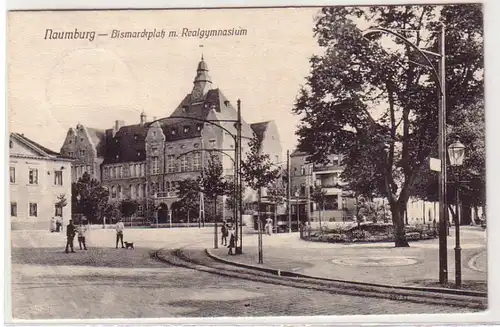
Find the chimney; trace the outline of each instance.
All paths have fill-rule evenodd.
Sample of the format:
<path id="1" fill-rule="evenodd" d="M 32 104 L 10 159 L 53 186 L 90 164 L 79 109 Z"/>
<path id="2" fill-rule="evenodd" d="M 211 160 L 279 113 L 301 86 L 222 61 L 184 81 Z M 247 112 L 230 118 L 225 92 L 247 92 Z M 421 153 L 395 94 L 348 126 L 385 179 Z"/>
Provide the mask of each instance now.
<path id="1" fill-rule="evenodd" d="M 117 120 L 116 119 L 115 124 L 113 128 L 113 138 L 116 134 L 120 129 L 120 128 L 124 126 L 125 124 L 123 120 Z"/>
<path id="2" fill-rule="evenodd" d="M 146 124 L 146 120 L 147 118 L 145 113 L 143 112 L 145 111 L 141 112 L 140 118 L 140 122 L 141 126 Z"/>

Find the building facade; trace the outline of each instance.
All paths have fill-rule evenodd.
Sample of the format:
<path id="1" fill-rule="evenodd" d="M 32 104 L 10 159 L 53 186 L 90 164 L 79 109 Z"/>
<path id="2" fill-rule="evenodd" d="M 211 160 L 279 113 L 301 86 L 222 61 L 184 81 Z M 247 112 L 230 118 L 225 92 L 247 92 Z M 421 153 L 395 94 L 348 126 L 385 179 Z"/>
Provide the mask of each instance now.
<path id="1" fill-rule="evenodd" d="M 169 116 L 148 121 L 145 112 L 141 113 L 139 123 L 127 126 L 123 121 L 116 121 L 113 127 L 101 132 L 96 129 L 83 127 L 83 134 L 92 134 L 79 143 L 70 143 L 75 132 L 70 130 L 61 151 L 66 154 L 77 154 L 75 165 L 95 166 L 99 165 L 100 173 L 96 175 L 110 191 L 110 202 L 115 203 L 128 199 L 138 202 L 137 217 L 157 218 L 159 223 L 185 220 L 178 205 L 178 189 L 180 181 L 199 177 L 212 156 L 220 158 L 227 179 L 234 177 L 234 159 L 236 127 L 237 112 L 236 105 L 227 99 L 220 89 L 212 87 L 212 82 L 206 62 L 202 58 L 197 67 L 192 88 Z M 273 160 L 280 161 L 282 151 L 276 126 L 273 121 L 253 124 L 249 124 L 242 119 L 242 152 L 245 153 L 254 134 L 262 140 L 262 150 L 269 154 Z M 86 152 L 79 153 L 83 148 Z M 223 217 L 227 211 L 222 211 Z"/>
<path id="2" fill-rule="evenodd" d="M 60 151 L 65 156 L 74 159 L 71 171 L 72 182 L 76 182 L 86 171 L 93 179 L 101 180 L 101 171 L 100 167 L 103 162 L 105 153 L 104 135 L 104 131 L 97 129 L 83 126 L 82 124 L 77 124 L 76 128 L 70 128 L 67 133 L 66 137 Z"/>
<path id="3" fill-rule="evenodd" d="M 22 134 L 11 133 L 9 143 L 9 168 L 11 228 L 15 230 L 20 229 L 50 229 L 50 222 L 53 217 L 60 217 L 66 224 L 71 218 L 71 166 L 72 160 L 54 152 L 29 139 Z"/>

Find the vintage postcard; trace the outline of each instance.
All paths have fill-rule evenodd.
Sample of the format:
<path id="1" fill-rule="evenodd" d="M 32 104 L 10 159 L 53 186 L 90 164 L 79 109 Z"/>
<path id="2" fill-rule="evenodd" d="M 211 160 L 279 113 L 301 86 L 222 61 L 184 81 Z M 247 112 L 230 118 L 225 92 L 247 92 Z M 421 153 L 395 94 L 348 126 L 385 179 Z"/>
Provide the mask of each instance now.
<path id="1" fill-rule="evenodd" d="M 9 138 L 10 274 L 10 313 L 13 320 L 172 318 L 479 313 L 488 309 L 486 180 L 484 119 L 483 8 L 481 4 L 131 10 L 43 11 L 12 11 L 8 13 L 7 47 L 7 98 Z"/>

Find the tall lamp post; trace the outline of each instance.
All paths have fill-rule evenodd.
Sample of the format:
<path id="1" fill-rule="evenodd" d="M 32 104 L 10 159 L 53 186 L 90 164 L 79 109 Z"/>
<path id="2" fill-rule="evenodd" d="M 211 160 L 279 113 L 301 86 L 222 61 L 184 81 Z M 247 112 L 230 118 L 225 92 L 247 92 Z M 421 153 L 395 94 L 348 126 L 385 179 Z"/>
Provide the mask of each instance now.
<path id="1" fill-rule="evenodd" d="M 446 53 L 445 48 L 445 25 L 441 24 L 439 43 L 439 53 L 421 49 L 416 45 L 402 35 L 392 30 L 384 28 L 371 28 L 363 32 L 363 36 L 375 33 L 386 33 L 394 36 L 401 40 L 407 45 L 421 55 L 428 65 L 420 65 L 429 68 L 436 79 L 437 79 L 440 92 L 438 118 L 438 143 L 440 164 L 439 183 L 439 207 L 440 215 L 439 222 L 440 226 L 439 231 L 439 278 L 440 284 L 448 284 L 447 257 L 447 224 L 446 193 L 446 96 L 446 80 L 445 57 Z M 439 72 L 434 66 L 429 56 L 439 58 Z"/>
<path id="2" fill-rule="evenodd" d="M 455 225 L 455 236 L 456 240 L 455 249 L 455 278 L 456 286 L 460 287 L 462 282 L 461 275 L 461 258 L 460 235 L 460 213 L 459 176 L 458 169 L 455 168 L 456 167 L 462 166 L 465 155 L 465 146 L 458 141 L 456 141 L 448 147 L 448 153 L 451 167 L 454 167 L 455 187 L 455 200 L 456 204 Z"/>

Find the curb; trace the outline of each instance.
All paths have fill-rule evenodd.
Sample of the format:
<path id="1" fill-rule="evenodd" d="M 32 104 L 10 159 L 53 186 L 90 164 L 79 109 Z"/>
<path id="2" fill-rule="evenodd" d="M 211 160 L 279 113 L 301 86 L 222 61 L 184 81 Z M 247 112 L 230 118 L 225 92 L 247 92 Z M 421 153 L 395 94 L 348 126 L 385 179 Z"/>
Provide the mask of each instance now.
<path id="1" fill-rule="evenodd" d="M 393 290 L 418 291 L 420 292 L 444 294 L 473 297 L 483 298 L 487 299 L 487 293 L 478 291 L 459 290 L 443 288 L 434 288 L 410 286 L 401 286 L 382 284 L 361 282 L 327 278 L 317 277 L 306 275 L 284 270 L 236 262 L 224 259 L 212 253 L 209 249 L 205 249 L 205 253 L 212 259 L 226 264 L 248 269 L 256 270 L 272 274 L 277 276 L 290 277 L 296 277 L 319 281 L 343 283 L 347 285 L 372 287 L 383 288 Z"/>
<path id="2" fill-rule="evenodd" d="M 295 278 L 287 278 L 282 275 L 278 276 L 265 273 L 260 273 L 252 269 L 238 267 L 226 269 L 220 267 L 208 265 L 197 259 L 193 259 L 181 249 L 172 250 L 162 249 L 155 252 L 155 257 L 162 262 L 173 265 L 228 277 L 254 281 L 264 283 L 289 287 L 299 288 L 325 292 L 342 295 L 346 295 L 362 297 L 369 297 L 400 301 L 467 308 L 475 310 L 487 310 L 487 300 L 476 297 L 467 297 L 449 294 L 448 295 L 437 293 L 428 293 L 416 291 L 404 291 L 396 289 L 386 289 L 378 287 L 347 285 L 349 284 L 343 283 L 299 277 Z M 206 254 L 207 252 L 199 251 L 205 258 L 210 259 Z"/>

